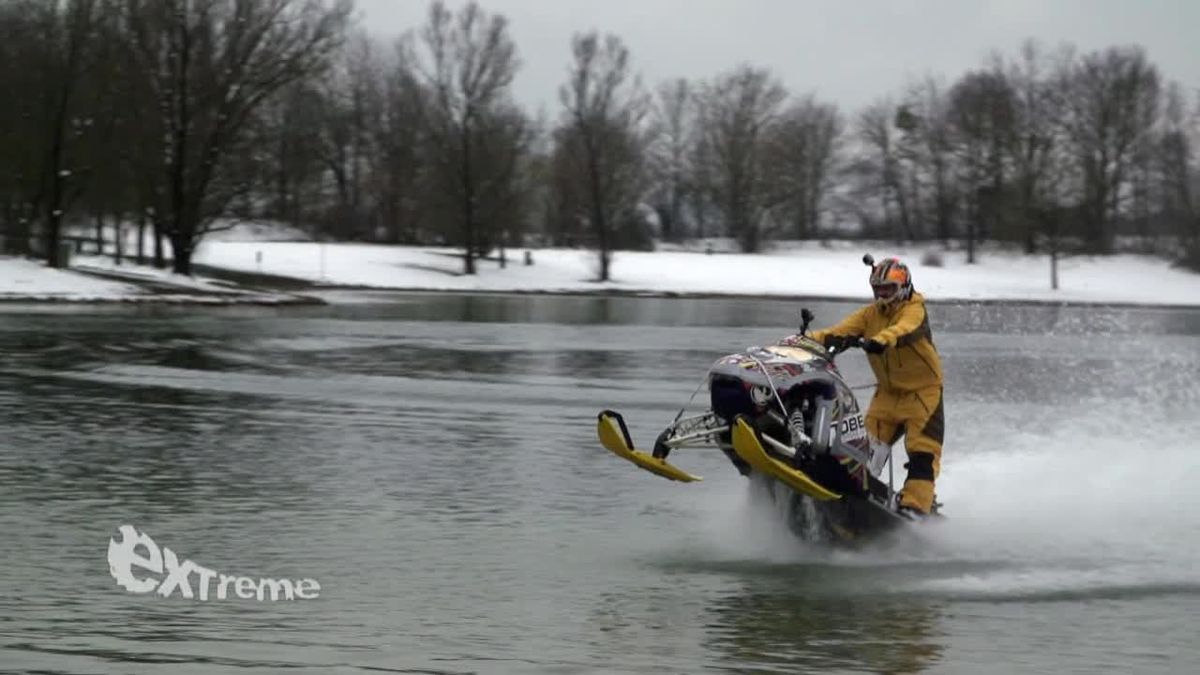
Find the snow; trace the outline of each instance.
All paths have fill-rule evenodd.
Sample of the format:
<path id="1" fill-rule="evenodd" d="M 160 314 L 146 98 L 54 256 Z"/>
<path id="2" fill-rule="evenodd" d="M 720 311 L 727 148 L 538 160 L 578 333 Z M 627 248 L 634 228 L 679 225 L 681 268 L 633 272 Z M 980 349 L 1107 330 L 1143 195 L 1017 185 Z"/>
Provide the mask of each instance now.
<path id="1" fill-rule="evenodd" d="M 902 257 L 913 271 L 916 288 L 932 301 L 1026 301 L 1200 306 L 1200 276 L 1174 267 L 1158 257 L 1134 255 L 1064 258 L 1059 265 L 1060 290 L 1050 290 L 1049 259 L 987 246 L 980 251 L 978 264 L 966 264 L 964 251 L 937 251 L 943 265 L 923 264 L 932 246 L 901 246 L 878 242 L 782 242 L 765 254 L 749 255 L 733 252 L 729 242 L 714 241 L 713 254 L 705 254 L 706 241 L 649 252 L 615 252 L 609 282 L 597 283 L 598 263 L 595 252 L 573 249 L 529 249 L 534 265 L 523 265 L 526 248 L 508 249 L 508 266 L 502 270 L 495 258 L 477 261 L 477 275 L 463 275 L 459 249 L 282 240 L 302 234 L 285 226 L 262 224 L 236 229 L 202 243 L 194 257 L 195 263 L 236 271 L 290 277 L 311 282 L 316 290 L 346 288 L 470 292 L 618 293 L 656 295 L 735 295 L 826 298 L 860 301 L 868 299 L 867 270 L 860 258 L 869 251 L 878 259 L 892 255 Z M 86 255 L 72 257 L 74 271 L 52 270 L 38 261 L 0 257 L 0 300 L 251 302 L 285 302 L 297 296 L 244 288 L 220 279 L 181 276 L 147 266 L 115 265 L 111 258 Z"/>
<path id="2" fill-rule="evenodd" d="M 50 268 L 41 261 L 12 257 L 0 257 L 0 302 L 127 302 L 150 303 L 229 304 L 252 302 L 259 304 L 278 304 L 297 301 L 296 297 L 283 294 L 259 292 L 252 289 L 231 288 L 229 284 L 220 281 L 174 274 L 167 270 L 126 265 L 116 266 L 111 259 L 91 256 L 73 257 L 71 269 L 63 270 Z"/>
<path id="3" fill-rule="evenodd" d="M 940 252 L 943 267 L 921 264 L 927 247 L 840 242 L 784 245 L 772 252 L 757 255 L 679 251 L 616 252 L 611 269 L 612 281 L 599 284 L 597 257 L 593 252 L 571 249 L 531 249 L 534 265 L 523 265 L 524 248 L 508 250 L 508 267 L 502 270 L 495 259 L 477 261 L 477 275 L 463 275 L 458 249 L 301 242 L 211 242 L 200 245 L 196 262 L 238 270 L 299 278 L 323 285 L 383 289 L 508 292 L 619 292 L 635 294 L 667 294 L 799 296 L 861 300 L 868 298 L 867 271 L 860 258 L 869 250 L 877 259 L 896 254 L 912 269 L 916 288 L 931 300 L 990 300 L 1179 305 L 1200 306 L 1200 276 L 1171 266 L 1166 261 L 1150 256 L 1128 255 L 1065 258 L 1059 261 L 1059 291 L 1051 290 L 1049 258 L 996 250 L 981 250 L 978 263 L 967 265 L 963 251 Z"/>
<path id="4" fill-rule="evenodd" d="M 119 266 L 111 257 L 85 255 L 72 257 L 71 266 L 75 270 L 103 272 L 108 275 L 125 278 L 131 281 L 140 281 L 169 286 L 176 289 L 186 289 L 211 292 L 229 292 L 230 288 L 225 282 L 200 276 L 177 275 L 170 269 L 159 269 L 149 265 L 136 266 L 127 259 Z"/>
<path id="5" fill-rule="evenodd" d="M 135 285 L 99 279 L 68 271 L 52 269 L 40 262 L 21 258 L 0 257 L 0 299 L 87 301 L 103 300 L 141 295 L 141 290 Z"/>
<path id="6" fill-rule="evenodd" d="M 0 301 L 17 302 L 148 302 L 226 304 L 250 302 L 261 304 L 287 303 L 305 299 L 282 293 L 263 292 L 217 279 L 174 274 L 170 270 L 135 264 L 137 227 L 127 222 L 122 228 L 124 260 L 120 266 L 113 260 L 115 228 L 108 223 L 103 229 L 106 256 L 95 255 L 95 227 L 75 224 L 65 229 L 64 236 L 83 239 L 82 254 L 72 253 L 68 270 L 51 269 L 41 261 L 18 257 L 0 257 Z M 226 228 L 208 235 L 214 242 L 227 238 L 238 241 L 306 241 L 312 239 L 301 230 L 286 224 L 271 221 L 239 222 L 223 221 L 215 224 Z M 145 229 L 144 251 L 148 258 L 152 258 L 154 241 L 150 228 Z"/>

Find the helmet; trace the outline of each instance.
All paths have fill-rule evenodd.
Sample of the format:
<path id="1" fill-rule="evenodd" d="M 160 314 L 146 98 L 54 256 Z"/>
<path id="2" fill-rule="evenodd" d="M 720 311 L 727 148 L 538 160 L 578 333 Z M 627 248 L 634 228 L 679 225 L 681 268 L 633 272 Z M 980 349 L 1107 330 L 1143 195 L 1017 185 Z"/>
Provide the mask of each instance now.
<path id="1" fill-rule="evenodd" d="M 882 308 L 907 299 L 912 295 L 912 278 L 907 266 L 897 258 L 887 258 L 872 266 L 870 281 L 873 291 L 876 304 Z"/>

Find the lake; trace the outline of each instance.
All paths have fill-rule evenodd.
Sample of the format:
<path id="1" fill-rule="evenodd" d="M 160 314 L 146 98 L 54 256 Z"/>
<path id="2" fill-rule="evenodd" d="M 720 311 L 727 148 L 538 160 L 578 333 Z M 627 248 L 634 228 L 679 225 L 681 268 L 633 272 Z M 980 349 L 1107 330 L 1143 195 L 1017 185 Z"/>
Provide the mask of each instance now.
<path id="1" fill-rule="evenodd" d="M 1200 310 L 933 304 L 932 324 L 946 373 L 946 441 L 938 493 L 947 521 L 893 542 L 855 551 L 833 550 L 794 538 L 774 505 L 718 453 L 682 450 L 672 458 L 706 480 L 686 485 L 661 480 L 604 451 L 594 437 L 597 411 L 622 410 L 637 443 L 646 447 L 689 398 L 716 357 L 793 332 L 802 303 L 770 300 L 333 293 L 336 305 L 292 308 L 4 307 L 0 328 L 0 522 L 6 537 L 0 581 L 0 671 L 54 673 L 699 673 L 704 672 L 1175 673 L 1200 671 L 1195 622 L 1200 600 Z M 318 598 L 272 601 L 230 593 L 223 599 L 128 593 L 110 574 L 107 552 L 124 524 L 152 537 L 156 546 L 223 576 L 318 581 Z M 872 383 L 863 355 L 851 352 L 838 361 L 852 384 Z M 839 319 L 852 304 L 813 302 L 818 327 Z"/>

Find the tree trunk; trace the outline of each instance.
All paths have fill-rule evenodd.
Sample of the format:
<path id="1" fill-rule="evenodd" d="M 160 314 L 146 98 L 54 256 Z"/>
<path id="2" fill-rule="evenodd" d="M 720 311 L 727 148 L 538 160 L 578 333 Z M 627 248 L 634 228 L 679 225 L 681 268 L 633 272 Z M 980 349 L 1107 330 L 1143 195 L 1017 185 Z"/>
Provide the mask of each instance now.
<path id="1" fill-rule="evenodd" d="M 475 197 L 472 180 L 470 146 L 470 131 L 467 127 L 463 132 L 461 141 L 463 168 L 462 177 L 464 204 L 464 274 L 471 275 L 476 275 L 475 254 Z"/>
<path id="2" fill-rule="evenodd" d="M 977 213 L 976 216 L 971 218 L 967 224 L 967 264 L 976 264 L 976 231 L 977 227 L 976 223 Z"/>
<path id="3" fill-rule="evenodd" d="M 902 241 L 910 241 L 914 239 L 907 195 L 898 180 L 894 190 L 894 197 L 899 208 L 901 229 L 903 233 L 903 237 L 897 237 Z"/>
<path id="4" fill-rule="evenodd" d="M 164 246 L 163 246 L 165 235 L 161 220 L 156 213 L 153 225 L 154 249 L 154 268 L 163 269 L 166 267 L 164 257 Z"/>
<path id="5" fill-rule="evenodd" d="M 79 42 L 73 34 L 69 39 L 66 67 L 54 114 L 50 152 L 48 178 L 50 182 L 50 196 L 46 207 L 47 219 L 47 253 L 51 268 L 59 266 L 57 250 L 60 243 L 66 175 L 63 165 L 65 161 L 65 136 L 72 90 L 75 84 L 75 72 L 79 53 Z"/>
<path id="6" fill-rule="evenodd" d="M 137 265 L 145 265 L 145 242 L 146 218 L 144 209 L 139 209 L 137 232 Z"/>
<path id="7" fill-rule="evenodd" d="M 189 155 L 189 132 L 192 128 L 190 70 L 192 38 L 188 25 L 184 22 L 178 26 L 180 43 L 176 55 L 179 63 L 172 83 L 176 89 L 173 93 L 175 106 L 174 117 L 175 126 L 172 136 L 172 160 L 169 166 L 169 211 L 161 216 L 156 213 L 157 234 L 156 241 L 156 267 L 161 269 L 165 267 L 162 257 L 162 247 L 163 229 L 158 222 L 164 216 L 169 219 L 174 271 L 183 274 L 190 273 L 190 241 L 193 230 L 186 227 L 189 201 L 189 187 L 195 190 L 195 186 L 187 183 L 187 166 Z"/>
<path id="8" fill-rule="evenodd" d="M 31 253 L 29 220 L 26 216 L 27 214 L 24 208 L 15 206 L 10 202 L 7 207 L 6 221 L 8 225 L 4 239 L 4 248 L 6 252 L 15 255 L 26 256 Z"/>
<path id="9" fill-rule="evenodd" d="M 948 189 L 946 175 L 946 169 L 939 160 L 935 165 L 935 180 L 937 219 L 936 225 L 937 231 L 937 237 L 942 243 L 944 247 L 948 246 L 950 238 L 950 205 L 947 193 Z"/>
<path id="10" fill-rule="evenodd" d="M 171 241 L 173 256 L 172 269 L 173 273 L 191 276 L 192 243 L 189 236 L 176 234 L 171 237 Z"/>
<path id="11" fill-rule="evenodd" d="M 123 242 L 122 219 L 122 214 L 116 213 L 114 216 L 115 259 L 115 265 L 121 265 L 123 257 Z"/>
<path id="12" fill-rule="evenodd" d="M 739 239 L 744 253 L 758 253 L 761 244 L 761 240 L 757 222 L 749 212 L 749 208 L 739 205 L 734 212 L 736 214 L 735 218 L 735 222 L 739 224 Z"/>
<path id="13" fill-rule="evenodd" d="M 585 141 L 585 149 L 588 155 L 589 186 L 591 194 L 593 227 L 597 234 L 601 261 L 599 282 L 609 282 L 609 264 L 611 257 L 611 245 L 609 227 L 604 206 L 599 164 L 598 151 L 590 136 L 590 132 L 584 131 L 588 135 Z"/>
<path id="14" fill-rule="evenodd" d="M 1057 244 L 1052 239 L 1050 252 L 1051 286 L 1052 290 L 1058 290 L 1059 286 L 1058 273 L 1058 265 Z"/>
<path id="15" fill-rule="evenodd" d="M 50 173 L 50 193 L 48 203 L 46 207 L 46 241 L 47 249 L 46 254 L 49 265 L 55 267 L 59 267 L 58 250 L 61 239 L 63 188 L 63 178 L 59 175 L 61 163 L 61 139 L 56 137 L 52 154 Z"/>
<path id="16" fill-rule="evenodd" d="M 667 220 L 668 224 L 666 230 L 663 234 L 664 238 L 673 241 L 677 241 L 682 239 L 682 232 L 679 232 L 682 222 L 683 202 L 681 192 L 677 187 L 681 179 L 676 175 L 673 179 L 673 185 L 671 189 L 670 208 L 670 213 Z"/>
<path id="17" fill-rule="evenodd" d="M 104 224 L 102 212 L 99 209 L 94 216 L 95 230 L 96 253 L 101 256 L 104 255 L 104 239 L 103 226 Z"/>
<path id="18" fill-rule="evenodd" d="M 1038 230 L 1034 204 L 1033 188 L 1031 180 L 1026 178 L 1021 182 L 1022 200 L 1020 214 L 1024 221 L 1024 252 L 1028 255 L 1036 254 L 1036 237 Z"/>
<path id="19" fill-rule="evenodd" d="M 1059 286 L 1058 269 L 1059 245 L 1059 230 L 1058 213 L 1056 212 L 1051 214 L 1051 218 L 1047 224 L 1049 249 L 1051 266 L 1051 286 L 1052 290 L 1058 290 Z"/>

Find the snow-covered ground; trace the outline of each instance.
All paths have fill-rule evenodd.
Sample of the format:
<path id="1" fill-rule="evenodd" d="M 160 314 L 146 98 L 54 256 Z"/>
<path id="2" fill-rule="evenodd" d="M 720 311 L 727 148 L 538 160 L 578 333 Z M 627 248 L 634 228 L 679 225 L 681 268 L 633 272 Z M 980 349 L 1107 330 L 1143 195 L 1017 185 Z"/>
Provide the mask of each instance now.
<path id="1" fill-rule="evenodd" d="M 70 270 L 52 269 L 40 261 L 13 257 L 0 257 L 0 302 L 116 302 L 214 304 L 284 304 L 303 300 L 290 295 L 234 287 L 222 281 L 173 274 L 169 271 L 129 265 L 115 266 L 111 259 L 96 257 L 76 257 Z"/>
<path id="2" fill-rule="evenodd" d="M 95 255 L 90 240 L 84 247 L 84 254 L 73 254 L 67 270 L 52 269 L 39 260 L 0 255 L 0 302 L 130 302 L 228 304 L 240 303 L 277 304 L 304 301 L 291 295 L 241 287 L 224 280 L 195 276 L 180 275 L 148 265 L 136 265 L 130 254 L 136 254 L 136 228 L 123 228 L 125 260 L 118 266 L 112 257 Z M 239 241 L 284 241 L 307 238 L 303 233 L 287 226 L 274 223 L 243 224 L 219 233 Z M 84 237 L 94 234 L 89 228 L 68 229 L 67 236 Z M 114 233 L 111 227 L 105 230 L 110 239 L 106 251 L 110 254 L 115 251 L 111 238 Z M 150 256 L 153 250 L 153 242 L 148 236 L 144 251 Z"/>
<path id="3" fill-rule="evenodd" d="M 531 266 L 523 264 L 526 248 L 509 249 L 507 268 L 501 269 L 496 259 L 478 260 L 477 275 L 464 276 L 458 249 L 303 241 L 305 232 L 277 223 L 245 223 L 205 239 L 195 257 L 195 263 L 235 271 L 292 277 L 324 287 L 450 291 L 529 292 L 619 292 L 637 294 L 800 296 L 865 300 L 870 296 L 861 255 L 868 251 L 878 259 L 892 255 L 902 257 L 913 271 L 917 288 L 932 300 L 989 300 L 1148 304 L 1200 306 L 1200 277 L 1151 256 L 1070 257 L 1059 261 L 1059 290 L 1051 290 L 1049 258 L 984 247 L 977 264 L 967 265 L 964 251 L 939 251 L 940 265 L 924 264 L 934 245 L 902 246 L 879 242 L 780 242 L 769 253 L 740 255 L 728 241 L 713 241 L 715 254 L 707 255 L 705 242 L 651 252 L 616 252 L 609 282 L 597 283 L 597 256 L 591 251 L 567 249 L 533 249 Z M 73 266 L 105 277 L 50 269 L 36 261 L 0 257 L 0 299 L 91 301 L 106 300 L 228 302 L 271 302 L 288 298 L 279 294 L 259 293 L 218 279 L 179 276 L 147 266 L 115 265 L 110 257 L 73 256 Z M 133 250 L 131 238 L 125 248 L 127 254 Z M 126 239 L 136 235 L 126 227 Z"/>
<path id="4" fill-rule="evenodd" d="M 37 261 L 20 258 L 0 257 L 0 298 L 5 300 L 17 298 L 24 300 L 37 301 L 53 300 L 83 302 L 138 296 L 143 292 L 135 285 L 91 277 L 74 272 L 52 269 Z"/>
<path id="5" fill-rule="evenodd" d="M 523 265 L 524 249 L 510 249 L 505 270 L 494 260 L 479 261 L 476 276 L 462 275 L 462 262 L 455 249 L 301 242 L 228 242 L 205 242 L 197 253 L 196 262 L 238 270 L 294 277 L 329 286 L 460 291 L 669 293 L 674 294 L 730 294 L 764 296 L 810 296 L 859 300 L 868 298 L 867 271 L 860 258 L 868 250 L 878 259 L 895 254 L 910 264 L 917 289 L 933 300 L 993 300 L 1200 305 L 1200 275 L 1171 267 L 1167 262 L 1150 256 L 1070 257 L 1059 261 L 1059 290 L 1051 289 L 1049 258 L 994 250 L 983 251 L 977 264 L 966 265 L 964 251 L 941 252 L 942 267 L 921 264 L 927 248 L 845 242 L 795 245 L 759 255 L 670 251 L 615 253 L 610 282 L 597 283 L 597 255 L 583 250 L 545 249 L 532 250 L 533 266 Z"/>

